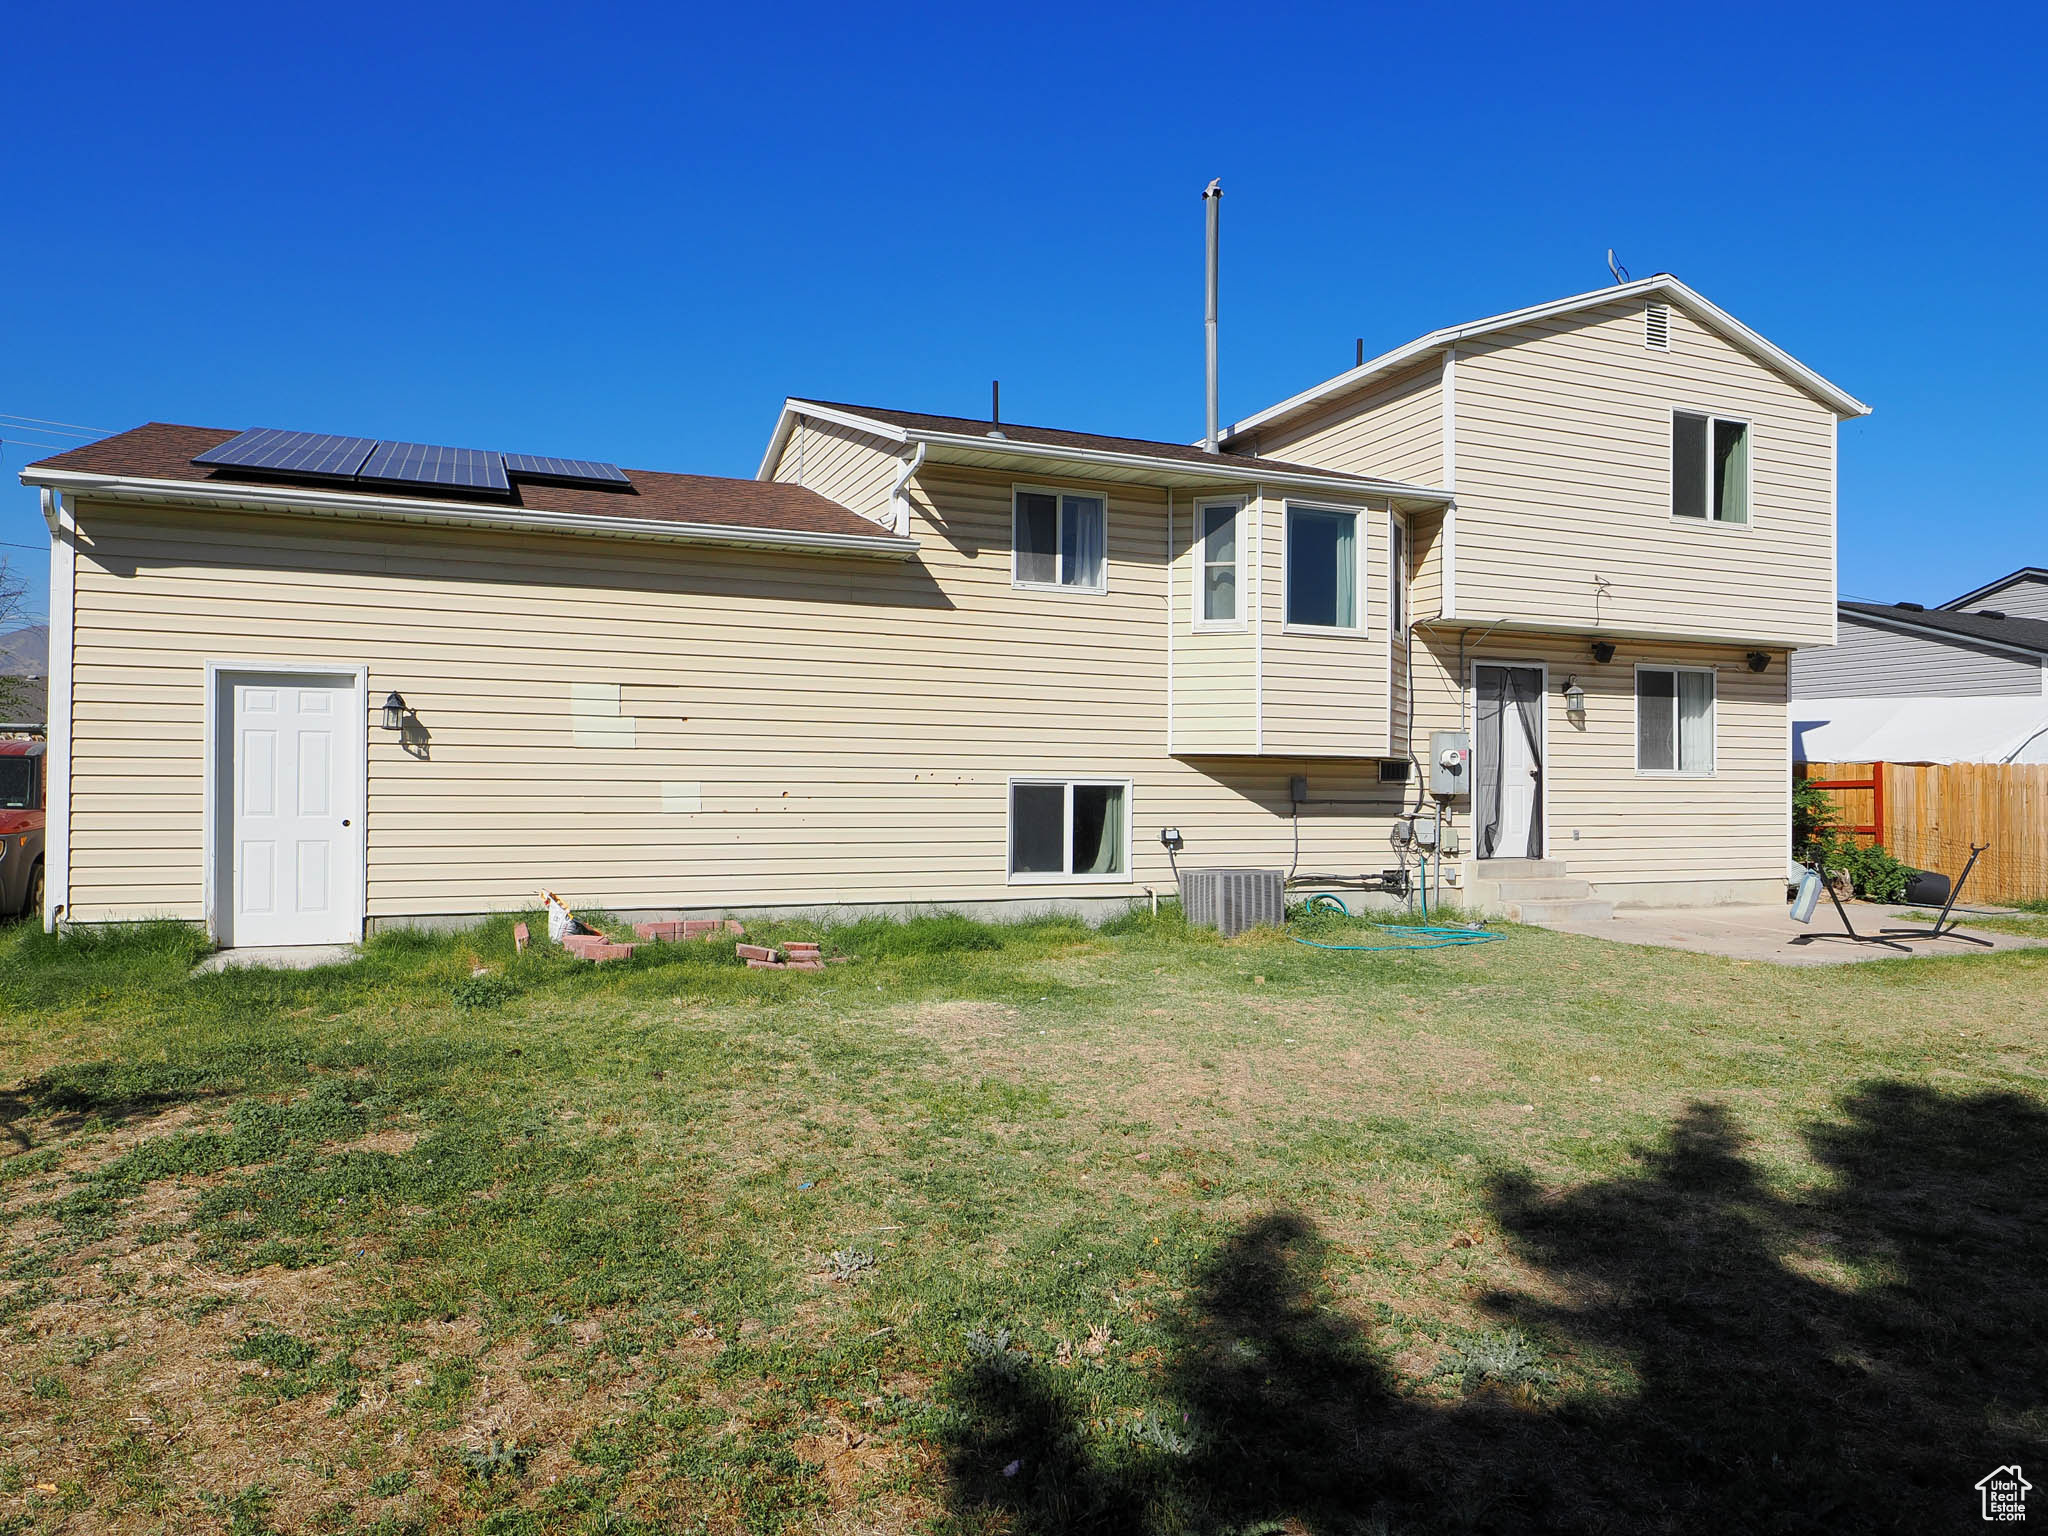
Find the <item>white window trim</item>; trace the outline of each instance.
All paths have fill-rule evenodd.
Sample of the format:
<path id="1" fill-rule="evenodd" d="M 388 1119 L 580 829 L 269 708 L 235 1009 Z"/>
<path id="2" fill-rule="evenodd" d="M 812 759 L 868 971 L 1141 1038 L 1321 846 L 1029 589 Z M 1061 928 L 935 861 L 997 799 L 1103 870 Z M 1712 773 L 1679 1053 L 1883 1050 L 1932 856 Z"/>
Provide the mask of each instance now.
<path id="1" fill-rule="evenodd" d="M 1754 482 L 1757 442 L 1756 428 L 1752 419 L 1738 413 L 1701 406 L 1674 405 L 1669 412 L 1669 436 L 1667 440 L 1667 482 L 1665 502 L 1669 521 L 1680 526 L 1704 526 L 1731 532 L 1753 528 L 1757 521 Z M 1748 451 L 1746 455 L 1744 497 L 1747 516 L 1743 523 L 1724 521 L 1711 515 L 1713 476 L 1713 425 L 1717 422 L 1738 423 L 1746 429 Z M 1675 507 L 1675 452 L 1676 418 L 1679 414 L 1705 417 L 1707 421 L 1705 479 L 1706 492 L 1709 499 L 1709 515 L 1699 518 L 1680 515 Z"/>
<path id="2" fill-rule="evenodd" d="M 1637 776 L 1646 778 L 1703 780 L 1718 777 L 1718 667 L 1642 662 L 1635 665 L 1632 719 L 1634 770 Z M 1712 707 L 1708 766 L 1703 770 L 1675 767 L 1671 769 L 1647 769 L 1641 763 L 1641 704 L 1640 677 L 1646 671 L 1705 674 L 1713 681 L 1710 703 Z M 1673 708 L 1673 761 L 1677 763 L 1680 725 L 1677 697 L 1674 691 Z"/>
<path id="3" fill-rule="evenodd" d="M 1099 595 L 1108 591 L 1110 498 L 1105 490 L 1068 486 L 1058 486 L 1018 482 L 1012 484 L 1012 517 L 1011 540 L 1013 589 L 1073 595 Z M 1103 508 L 1103 555 L 1098 583 L 1092 586 L 1055 582 L 1049 583 L 1023 580 L 1018 573 L 1019 542 L 1017 536 L 1018 496 L 1024 492 L 1056 497 L 1056 545 L 1064 548 L 1064 523 L 1066 515 L 1062 497 L 1073 496 L 1099 501 Z"/>
<path id="4" fill-rule="evenodd" d="M 1005 788 L 1005 865 L 1008 885 L 1047 884 L 1119 885 L 1132 883 L 1133 831 L 1135 820 L 1133 806 L 1133 782 L 1130 778 L 1026 774 L 1009 776 Z M 1104 874 L 1019 873 L 1011 869 L 1014 857 L 1014 790 L 1019 786 L 1057 786 L 1066 790 L 1063 809 L 1063 864 L 1070 870 L 1073 862 L 1073 789 L 1077 787 L 1119 787 L 1124 795 L 1123 871 Z"/>
<path id="5" fill-rule="evenodd" d="M 1246 516 L 1247 497 L 1202 497 L 1194 501 L 1193 541 L 1194 589 L 1191 602 L 1191 629 L 1198 633 L 1243 633 L 1249 628 L 1247 577 L 1249 520 Z M 1234 543 L 1235 553 L 1235 589 L 1237 617 L 1229 620 L 1212 620 L 1205 617 L 1206 575 L 1207 568 L 1205 522 L 1207 512 L 1218 507 L 1231 507 L 1237 520 Z"/>
<path id="6" fill-rule="evenodd" d="M 1389 580 L 1387 606 L 1390 637 L 1397 643 L 1405 638 L 1404 632 L 1412 625 L 1412 584 L 1406 580 L 1405 568 L 1411 557 L 1409 545 L 1410 531 L 1407 518 L 1390 507 L 1387 518 L 1388 532 L 1387 543 Z"/>
<path id="7" fill-rule="evenodd" d="M 1281 633 L 1362 639 L 1369 634 L 1369 559 L 1370 525 L 1366 509 L 1287 499 L 1282 504 L 1282 541 L 1280 568 L 1282 575 Z M 1357 569 L 1353 580 L 1357 623 L 1353 626 L 1331 626 L 1308 624 L 1291 620 L 1288 616 L 1287 572 L 1289 568 L 1292 516 L 1297 511 L 1349 515 L 1354 518 L 1354 544 Z"/>

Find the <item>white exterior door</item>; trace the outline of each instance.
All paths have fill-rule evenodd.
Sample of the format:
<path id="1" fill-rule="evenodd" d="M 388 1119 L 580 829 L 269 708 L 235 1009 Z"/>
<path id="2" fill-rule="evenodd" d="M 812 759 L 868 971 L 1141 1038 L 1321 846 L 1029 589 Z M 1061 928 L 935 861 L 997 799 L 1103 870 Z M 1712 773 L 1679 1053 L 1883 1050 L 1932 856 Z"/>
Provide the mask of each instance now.
<path id="1" fill-rule="evenodd" d="M 1475 668 L 1477 732 L 1474 817 L 1479 858 L 1541 858 L 1544 841 L 1542 830 L 1544 675 L 1539 667 L 1479 665 Z"/>
<path id="2" fill-rule="evenodd" d="M 229 779 L 216 803 L 227 810 L 226 922 L 218 924 L 222 941 L 239 947 L 350 943 L 362 937 L 361 766 L 367 729 L 354 677 L 240 673 L 223 677 L 224 705 L 233 725 L 222 764 Z"/>

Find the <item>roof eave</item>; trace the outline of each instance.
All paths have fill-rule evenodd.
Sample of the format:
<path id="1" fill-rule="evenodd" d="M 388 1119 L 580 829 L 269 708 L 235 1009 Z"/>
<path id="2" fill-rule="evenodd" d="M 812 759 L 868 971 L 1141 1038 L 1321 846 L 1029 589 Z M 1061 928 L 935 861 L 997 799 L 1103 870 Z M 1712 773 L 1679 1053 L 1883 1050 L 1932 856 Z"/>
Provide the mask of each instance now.
<path id="1" fill-rule="evenodd" d="M 810 554 L 906 560 L 918 554 L 918 540 L 886 534 L 862 535 L 570 513 L 538 509 L 405 499 L 305 489 L 155 479 L 29 466 L 19 472 L 22 483 L 119 504 L 188 506 L 231 511 L 294 514 L 501 531 L 579 534 L 636 541 L 704 545 Z"/>
<path id="2" fill-rule="evenodd" d="M 1838 605 L 1838 612 L 1843 619 L 1886 627 L 1963 646 L 1976 646 L 2023 656 L 2048 664 L 2048 647 L 2033 646 L 2021 641 L 2003 641 L 1890 613 L 1875 613 L 1845 602 Z"/>
<path id="3" fill-rule="evenodd" d="M 1230 425 L 1221 436 L 1224 444 L 1338 398 L 1354 389 L 1463 340 L 1575 310 L 1660 292 L 1699 312 L 1699 316 L 1772 364 L 1846 419 L 1870 414 L 1871 407 L 1825 379 L 1674 277 L 1658 276 L 1597 290 L 1431 332 Z"/>

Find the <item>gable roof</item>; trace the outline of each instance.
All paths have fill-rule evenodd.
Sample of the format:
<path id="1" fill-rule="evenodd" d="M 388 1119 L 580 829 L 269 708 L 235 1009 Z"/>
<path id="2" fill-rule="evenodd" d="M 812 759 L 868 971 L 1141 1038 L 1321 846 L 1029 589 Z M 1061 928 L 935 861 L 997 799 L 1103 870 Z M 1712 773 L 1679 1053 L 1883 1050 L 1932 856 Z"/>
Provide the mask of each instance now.
<path id="1" fill-rule="evenodd" d="M 193 464 L 193 457 L 237 435 L 237 430 L 153 422 L 29 465 L 20 472 L 23 483 L 109 497 L 364 515 L 380 512 L 416 520 L 490 526 L 686 538 L 695 542 L 771 543 L 818 550 L 855 549 L 868 553 L 907 553 L 916 547 L 822 495 L 793 485 L 629 469 L 624 489 L 515 481 L 510 495 L 485 502 L 455 499 L 442 490 L 398 485 L 334 487 L 267 473 Z"/>
<path id="2" fill-rule="evenodd" d="M 1873 620 L 1889 627 L 1909 629 L 1960 641 L 1985 643 L 2001 648 L 2048 657 L 2048 621 L 2021 617 L 1992 618 L 1982 614 L 1923 609 L 1892 604 L 1845 601 L 1838 605 L 1843 616 Z"/>
<path id="3" fill-rule="evenodd" d="M 1956 610 L 1977 602 L 2022 581 L 2029 580 L 2048 584 L 2048 568 L 2031 566 L 2020 568 L 1979 588 L 1939 605 L 1941 610 Z"/>
<path id="4" fill-rule="evenodd" d="M 1361 365 L 1230 425 L 1223 433 L 1225 443 L 1262 427 L 1301 415 L 1336 398 L 1371 385 L 1456 342 L 1548 318 L 1641 297 L 1661 296 L 1687 310 L 1693 317 L 1782 374 L 1845 417 L 1868 415 L 1871 408 L 1801 363 L 1670 274 L 1658 275 L 1432 331 Z"/>
<path id="5" fill-rule="evenodd" d="M 1165 485 L 1208 486 L 1229 482 L 1335 490 L 1424 506 L 1447 505 L 1451 494 L 1434 488 L 1233 453 L 1208 453 L 1199 446 L 791 397 L 786 403 L 757 475 L 764 479 L 772 474 L 798 418 L 806 416 L 844 426 L 908 446 L 924 445 L 931 460 L 971 466 L 1011 469 L 1059 465 L 1094 478 Z"/>

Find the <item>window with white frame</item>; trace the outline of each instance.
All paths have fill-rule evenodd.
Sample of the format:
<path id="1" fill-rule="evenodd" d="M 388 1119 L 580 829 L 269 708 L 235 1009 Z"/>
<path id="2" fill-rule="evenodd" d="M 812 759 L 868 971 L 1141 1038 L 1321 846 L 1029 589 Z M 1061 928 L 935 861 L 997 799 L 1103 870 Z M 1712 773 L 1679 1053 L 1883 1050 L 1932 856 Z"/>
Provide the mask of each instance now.
<path id="1" fill-rule="evenodd" d="M 1361 567 L 1363 542 L 1360 515 L 1355 511 L 1289 505 L 1286 514 L 1286 578 L 1285 623 L 1291 627 L 1359 631 L 1363 629 Z"/>
<path id="2" fill-rule="evenodd" d="M 1197 589 L 1196 623 L 1209 626 L 1238 627 L 1243 623 L 1241 597 L 1244 550 L 1241 529 L 1240 501 L 1198 502 L 1195 511 L 1200 567 Z"/>
<path id="3" fill-rule="evenodd" d="M 1099 592 L 1105 590 L 1106 506 L 1103 496 L 1062 490 L 1017 487 L 1013 495 L 1013 585 Z"/>
<path id="4" fill-rule="evenodd" d="M 1750 515 L 1750 427 L 1744 420 L 1685 411 L 1674 411 L 1672 441 L 1672 513 L 1677 517 L 1731 524 L 1748 524 Z"/>
<path id="5" fill-rule="evenodd" d="M 1009 872 L 1012 880 L 1121 879 L 1128 873 L 1129 783 L 1121 780 L 1012 779 L 1010 786 L 1009 829 Z"/>
<path id="6" fill-rule="evenodd" d="M 1397 641 L 1405 637 L 1408 624 L 1409 577 L 1406 523 L 1399 515 L 1390 516 L 1389 583 L 1389 631 Z"/>
<path id="7" fill-rule="evenodd" d="M 1705 776 L 1715 772 L 1715 673 L 1712 669 L 1641 667 L 1636 672 L 1637 712 L 1637 769 L 1639 773 Z"/>

